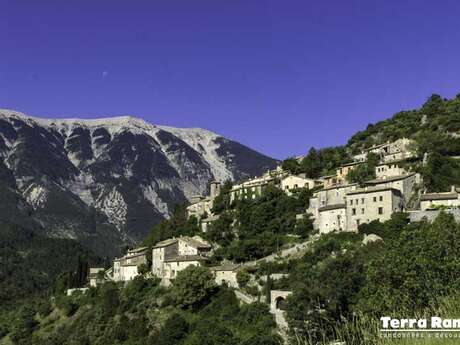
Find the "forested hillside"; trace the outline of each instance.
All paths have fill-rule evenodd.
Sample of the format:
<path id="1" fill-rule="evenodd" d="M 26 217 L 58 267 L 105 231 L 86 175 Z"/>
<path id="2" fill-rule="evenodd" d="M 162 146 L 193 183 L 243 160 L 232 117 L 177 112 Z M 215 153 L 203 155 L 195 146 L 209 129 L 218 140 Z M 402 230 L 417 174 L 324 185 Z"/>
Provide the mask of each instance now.
<path id="1" fill-rule="evenodd" d="M 250 345 L 274 345 L 280 343 L 275 331 L 275 325 L 266 305 L 259 303 L 247 305 L 240 305 L 233 292 L 225 287 L 217 288 L 208 269 L 192 266 L 178 274 L 171 289 L 162 288 L 155 279 L 145 279 L 141 276 L 131 281 L 125 286 L 108 283 L 85 294 L 76 294 L 71 297 L 64 296 L 62 291 L 55 293 L 56 298 L 52 304 L 45 299 L 21 308 L 14 313 L 14 317 L 5 321 L 6 328 L 0 327 L 0 338 L 8 332 L 5 342 L 12 341 L 16 344 L 55 345 L 71 344 L 76 345 L 92 344 L 99 345 L 144 345 L 148 344 L 169 345 L 205 345 L 210 344 L 231 345 L 235 344 Z"/>
<path id="2" fill-rule="evenodd" d="M 410 169 L 421 173 L 427 191 L 448 191 L 451 185 L 460 185 L 460 94 L 452 99 L 445 99 L 437 95 L 432 95 L 420 109 L 400 112 L 387 120 L 381 121 L 375 124 L 369 124 L 365 130 L 358 132 L 352 136 L 346 145 L 342 146 L 319 149 L 311 148 L 306 156 L 301 159 L 288 159 L 283 162 L 283 168 L 294 173 L 305 173 L 310 177 L 314 178 L 334 173 L 336 168 L 353 160 L 353 155 L 359 153 L 364 149 L 380 144 L 403 138 L 413 139 L 415 143 L 415 149 L 418 155 L 419 160 L 408 164 Z M 361 171 L 362 176 L 355 176 L 354 182 L 358 182 L 364 178 L 373 178 L 373 167 L 369 166 L 368 172 Z M 361 170 L 366 168 L 365 164 Z"/>
<path id="3" fill-rule="evenodd" d="M 274 322 L 265 303 L 241 305 L 229 288 L 216 286 L 208 267 L 189 268 L 179 273 L 170 289 L 165 289 L 154 279 L 137 278 L 125 286 L 108 283 L 83 295 L 64 296 L 65 289 L 73 282 L 78 282 L 78 271 L 83 260 L 96 260 L 71 241 L 45 240 L 37 234 L 17 228 L 5 227 L 0 249 L 1 269 L 1 303 L 8 301 L 12 304 L 37 291 L 49 291 L 55 298 L 51 299 L 45 293 L 15 310 L 7 310 L 0 314 L 0 344 L 55 345 L 156 344 L 212 345 L 223 344 L 279 344 Z M 451 215 L 442 212 L 434 222 L 408 222 L 407 213 L 394 213 L 391 220 L 359 225 L 359 233 L 331 233 L 320 237 L 306 250 L 293 257 L 255 264 L 241 271 L 240 281 L 257 283 L 264 289 L 243 290 L 264 303 L 267 292 L 273 289 L 293 291 L 286 304 L 286 314 L 290 329 L 290 342 L 296 345 L 330 344 L 338 339 L 349 345 L 397 344 L 394 340 L 381 339 L 378 335 L 379 320 L 382 315 L 405 317 L 438 315 L 455 317 L 460 311 L 458 289 L 460 282 L 460 226 Z M 187 218 L 185 204 L 177 205 L 170 219 L 164 220 L 154 227 L 142 244 L 150 247 L 159 241 L 176 236 L 192 236 L 198 234 L 213 244 L 215 249 L 208 265 L 214 265 L 225 260 L 240 263 L 260 259 L 297 243 L 305 243 L 315 237 L 312 222 L 304 213 L 314 190 L 299 188 L 288 193 L 273 186 L 267 186 L 259 197 L 230 201 L 231 182 L 226 182 L 214 203 L 213 214 L 219 217 L 208 225 L 206 234 L 201 232 L 200 222 L 204 219 Z M 405 137 L 414 140 L 417 157 L 406 163 L 407 169 L 421 173 L 426 191 L 447 191 L 452 184 L 460 186 L 460 95 L 450 101 L 434 95 L 418 110 L 401 112 L 356 134 L 343 146 L 310 151 L 303 159 L 288 159 L 282 163 L 286 170 L 315 177 L 331 173 L 339 166 L 348 162 L 364 148 Z M 377 159 L 369 155 L 366 163 L 349 176 L 357 183 L 372 176 Z M 269 278 L 275 274 L 284 274 L 284 278 L 275 281 Z M 60 275 L 55 284 L 51 284 L 59 272 L 70 271 L 67 275 Z"/>
<path id="4" fill-rule="evenodd" d="M 4 307 L 13 306 L 21 300 L 36 295 L 47 295 L 52 287 L 58 274 L 68 271 L 73 271 L 77 269 L 79 260 L 92 263 L 100 263 L 101 259 L 90 253 L 75 241 L 60 239 L 51 239 L 19 226 L 2 223 L 0 227 L 0 304 Z"/>

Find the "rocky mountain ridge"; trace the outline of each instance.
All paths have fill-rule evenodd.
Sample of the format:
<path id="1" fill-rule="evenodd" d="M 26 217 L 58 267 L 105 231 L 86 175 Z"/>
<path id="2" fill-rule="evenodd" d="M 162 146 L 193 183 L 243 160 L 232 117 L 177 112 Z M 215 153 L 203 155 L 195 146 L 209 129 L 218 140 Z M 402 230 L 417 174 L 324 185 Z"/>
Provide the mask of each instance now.
<path id="1" fill-rule="evenodd" d="M 277 161 L 205 129 L 194 128 L 188 129 L 154 125 L 137 118 L 126 116 L 91 120 L 75 119 L 49 119 L 35 118 L 12 110 L 0 110 L 0 187 L 4 196 L 0 202 L 0 219 L 42 229 L 49 236 L 78 239 L 100 253 L 114 254 L 123 244 L 141 240 L 159 220 L 168 217 L 176 203 L 185 201 L 195 195 L 205 193 L 210 180 L 238 180 L 259 174 L 275 166 Z"/>

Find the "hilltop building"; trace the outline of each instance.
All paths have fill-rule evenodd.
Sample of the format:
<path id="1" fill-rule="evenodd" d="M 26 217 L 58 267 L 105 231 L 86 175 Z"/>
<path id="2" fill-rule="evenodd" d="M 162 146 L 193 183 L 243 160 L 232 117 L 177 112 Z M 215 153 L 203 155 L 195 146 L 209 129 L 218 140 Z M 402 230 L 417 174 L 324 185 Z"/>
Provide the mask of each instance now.
<path id="1" fill-rule="evenodd" d="M 402 212 L 404 209 L 404 201 L 403 196 L 400 190 L 388 187 L 378 188 L 367 188 L 360 189 L 347 193 L 346 214 L 346 220 L 347 222 L 346 231 L 357 231 L 360 224 L 367 223 L 376 220 L 382 221 L 382 222 L 390 219 L 392 214 L 396 212 Z"/>
<path id="2" fill-rule="evenodd" d="M 229 263 L 220 266 L 216 266 L 209 268 L 213 273 L 215 277 L 215 280 L 218 285 L 223 285 L 225 284 L 230 287 L 235 288 L 239 287 L 237 279 L 237 275 L 238 271 L 241 267 L 240 265 Z"/>
<path id="3" fill-rule="evenodd" d="M 191 199 L 191 204 L 187 208 L 187 216 L 189 217 L 194 216 L 198 219 L 204 216 L 212 214 L 212 209 L 214 200 L 220 193 L 221 187 L 221 183 L 218 181 L 212 181 L 210 184 L 210 195 L 206 197 L 200 196 L 196 196 Z"/>
<path id="4" fill-rule="evenodd" d="M 385 176 L 368 181 L 365 182 L 366 186 L 374 187 L 379 188 L 391 188 L 399 190 L 402 194 L 405 202 L 407 204 L 415 191 L 416 185 L 420 184 L 421 180 L 420 174 L 416 173 L 409 173 L 407 174 L 391 176 Z"/>
<path id="5" fill-rule="evenodd" d="M 89 270 L 89 284 L 91 287 L 95 287 L 104 282 L 105 280 L 105 268 L 101 267 L 91 267 Z"/>
<path id="6" fill-rule="evenodd" d="M 170 239 L 157 243 L 152 250 L 152 271 L 154 275 L 164 280 L 165 283 L 168 283 L 178 275 L 176 274 L 191 265 L 199 266 L 205 261 L 206 261 L 212 249 L 209 243 L 197 236 L 193 237 L 182 237 Z"/>
<path id="7" fill-rule="evenodd" d="M 280 189 L 284 190 L 289 196 L 293 190 L 300 188 L 312 189 L 322 184 L 318 180 L 307 178 L 303 173 L 298 175 L 289 175 L 280 180 Z"/>
<path id="8" fill-rule="evenodd" d="M 391 161 L 387 162 L 384 162 L 377 165 L 375 169 L 376 178 L 380 179 L 388 177 L 400 176 L 408 174 L 407 170 L 401 166 L 402 161 Z"/>
<path id="9" fill-rule="evenodd" d="M 141 247 L 132 250 L 128 250 L 127 254 L 121 258 L 117 258 L 114 260 L 113 271 L 113 281 L 128 281 L 134 279 L 138 274 L 139 276 L 138 267 L 142 264 L 147 264 L 147 247 Z"/>
<path id="10" fill-rule="evenodd" d="M 420 207 L 422 211 L 441 208 L 458 208 L 460 205 L 460 195 L 459 193 L 460 189 L 458 189 L 453 185 L 450 192 L 432 193 L 422 194 L 420 198 Z"/>
<path id="11" fill-rule="evenodd" d="M 321 207 L 318 210 L 318 220 L 315 227 L 319 228 L 321 233 L 328 233 L 334 231 L 345 231 L 347 225 L 346 220 L 346 203 L 341 203 L 337 204 L 333 204 Z"/>
<path id="12" fill-rule="evenodd" d="M 372 153 L 377 154 L 382 162 L 387 162 L 391 161 L 404 160 L 415 157 L 416 153 L 414 147 L 414 141 L 407 138 L 402 138 L 393 142 L 389 142 L 382 144 L 373 146 L 369 148 L 365 149 L 361 153 L 354 156 L 353 157 L 355 161 L 362 162 L 366 161 L 368 153 Z"/>

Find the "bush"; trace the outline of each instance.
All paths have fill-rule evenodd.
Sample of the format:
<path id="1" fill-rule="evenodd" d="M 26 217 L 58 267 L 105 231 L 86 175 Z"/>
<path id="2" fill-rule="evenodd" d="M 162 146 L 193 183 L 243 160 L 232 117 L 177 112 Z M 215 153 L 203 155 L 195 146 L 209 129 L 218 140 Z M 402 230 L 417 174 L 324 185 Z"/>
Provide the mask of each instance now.
<path id="1" fill-rule="evenodd" d="M 249 282 L 251 278 L 251 275 L 244 269 L 242 269 L 238 271 L 236 277 L 238 284 L 240 288 L 245 288 Z"/>
<path id="2" fill-rule="evenodd" d="M 183 343 L 183 341 L 186 337 L 188 332 L 189 326 L 186 320 L 179 314 L 175 313 L 166 320 L 165 324 L 161 330 L 160 334 L 158 338 L 158 345 L 179 345 Z"/>
<path id="3" fill-rule="evenodd" d="M 178 273 L 177 277 L 173 282 L 172 293 L 178 306 L 185 309 L 198 309 L 209 302 L 210 298 L 217 290 L 217 286 L 213 275 L 209 269 L 205 267 L 191 265 Z"/>

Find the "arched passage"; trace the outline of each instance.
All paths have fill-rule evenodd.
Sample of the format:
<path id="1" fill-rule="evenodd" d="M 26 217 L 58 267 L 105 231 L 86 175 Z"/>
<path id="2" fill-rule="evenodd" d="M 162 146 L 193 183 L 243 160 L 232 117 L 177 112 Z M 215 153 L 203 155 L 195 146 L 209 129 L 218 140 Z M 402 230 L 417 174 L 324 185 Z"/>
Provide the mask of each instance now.
<path id="1" fill-rule="evenodd" d="M 285 298 L 280 296 L 276 298 L 275 303 L 276 309 L 281 310 L 286 310 L 286 302 Z"/>

